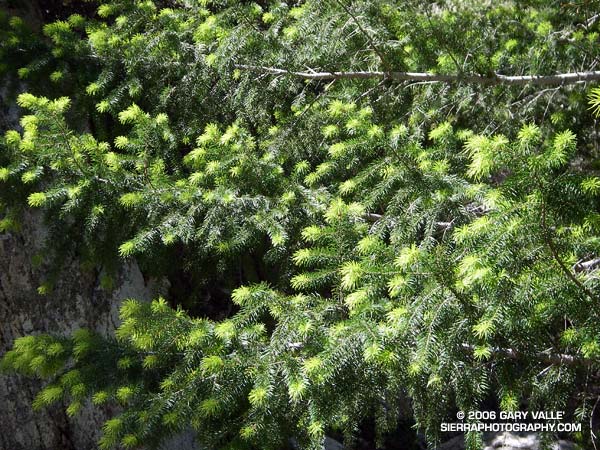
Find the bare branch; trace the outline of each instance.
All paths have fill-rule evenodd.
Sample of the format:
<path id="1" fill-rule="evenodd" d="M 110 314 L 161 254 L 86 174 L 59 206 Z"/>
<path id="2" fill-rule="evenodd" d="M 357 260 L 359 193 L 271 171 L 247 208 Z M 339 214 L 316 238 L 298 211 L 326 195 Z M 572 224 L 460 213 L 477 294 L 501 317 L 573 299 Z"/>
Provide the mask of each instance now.
<path id="1" fill-rule="evenodd" d="M 451 222 L 436 222 L 436 226 L 441 229 L 445 231 L 450 230 L 453 226 L 453 221 L 449 221 Z"/>
<path id="2" fill-rule="evenodd" d="M 382 219 L 384 216 L 380 214 L 372 213 L 366 213 L 364 216 L 365 220 L 366 220 L 370 222 L 376 222 Z"/>
<path id="3" fill-rule="evenodd" d="M 600 13 L 598 14 L 596 14 L 588 19 L 586 21 L 584 24 L 585 28 L 588 28 L 592 26 L 600 17 Z"/>
<path id="4" fill-rule="evenodd" d="M 583 357 L 566 354 L 551 353 L 545 352 L 537 352 L 532 355 L 527 353 L 520 352 L 510 348 L 493 347 L 491 350 L 492 355 L 503 356 L 513 359 L 534 358 L 542 362 L 554 365 L 582 365 L 587 366 L 592 365 L 595 361 Z M 472 352 L 475 350 L 475 346 L 469 344 L 463 343 L 462 347 L 464 351 Z"/>
<path id="5" fill-rule="evenodd" d="M 384 215 L 373 213 L 365 213 L 363 217 L 367 221 L 373 223 L 377 222 L 383 219 Z M 453 221 L 448 222 L 442 221 L 438 221 L 440 222 L 435 222 L 435 226 L 440 229 L 444 231 L 446 231 L 452 228 L 454 224 Z"/>
<path id="6" fill-rule="evenodd" d="M 576 263 L 573 267 L 573 270 L 576 272 L 590 271 L 600 266 L 600 258 L 597 258 L 590 260 Z"/>
<path id="7" fill-rule="evenodd" d="M 234 66 L 238 69 L 277 75 L 286 75 L 311 80 L 361 79 L 389 79 L 397 81 L 418 81 L 452 83 L 468 83 L 486 85 L 524 85 L 528 84 L 539 85 L 563 85 L 600 80 L 600 71 L 595 71 L 564 73 L 552 75 L 531 75 L 513 76 L 497 74 L 491 76 L 459 74 L 461 75 L 425 73 L 401 72 L 361 71 L 310 72 L 292 71 L 284 69 L 262 66 L 240 64 Z"/>

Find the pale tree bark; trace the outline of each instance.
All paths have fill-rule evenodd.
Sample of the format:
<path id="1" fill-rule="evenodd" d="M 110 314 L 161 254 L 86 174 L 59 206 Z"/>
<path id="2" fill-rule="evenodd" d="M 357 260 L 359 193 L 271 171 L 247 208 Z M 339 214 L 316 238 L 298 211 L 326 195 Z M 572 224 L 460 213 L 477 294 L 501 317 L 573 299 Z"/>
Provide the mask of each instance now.
<path id="1" fill-rule="evenodd" d="M 240 70 L 269 74 L 290 76 L 310 80 L 375 79 L 387 79 L 395 81 L 430 82 L 453 83 L 463 83 L 485 85 L 527 85 L 527 84 L 544 86 L 555 85 L 566 85 L 600 80 L 600 71 L 593 71 L 562 73 L 550 75 L 510 75 L 496 74 L 489 76 L 474 74 L 443 74 L 406 72 L 360 71 L 336 71 L 330 72 L 308 71 L 293 71 L 280 68 L 252 65 L 239 64 L 234 67 Z"/>

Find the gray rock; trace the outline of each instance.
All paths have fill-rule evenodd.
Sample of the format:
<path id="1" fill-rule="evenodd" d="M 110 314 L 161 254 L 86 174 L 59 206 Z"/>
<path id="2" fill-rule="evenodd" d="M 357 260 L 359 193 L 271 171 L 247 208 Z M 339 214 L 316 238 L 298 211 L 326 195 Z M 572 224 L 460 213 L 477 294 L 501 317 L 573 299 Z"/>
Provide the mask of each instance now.
<path id="1" fill-rule="evenodd" d="M 485 446 L 482 450 L 541 450 L 541 438 L 535 433 L 515 433 L 505 432 L 503 433 L 490 433 L 484 435 Z M 458 436 L 438 446 L 438 450 L 465 450 L 464 436 Z M 578 448 L 573 442 L 562 440 L 552 443 L 551 450 L 577 450 Z"/>
<path id="2" fill-rule="evenodd" d="M 506 432 L 494 436 L 490 439 L 486 440 L 488 444 L 485 448 L 485 450 L 501 449 L 506 450 L 526 449 L 529 450 L 539 450 L 540 445 L 538 437 L 534 434 L 522 434 L 520 435 Z"/>
<path id="3" fill-rule="evenodd" d="M 437 450 L 463 450 L 465 449 L 465 445 L 464 436 L 460 435 L 453 438 L 448 441 L 445 442 L 438 446 Z"/>
<path id="4" fill-rule="evenodd" d="M 341 443 L 334 439 L 327 436 L 325 438 L 324 446 L 324 450 L 344 450 L 345 448 Z"/>
<path id="5" fill-rule="evenodd" d="M 341 443 L 334 439 L 328 436 L 326 436 L 323 443 L 323 450 L 343 450 L 346 448 Z M 301 450 L 300 446 L 296 438 L 290 438 L 289 443 L 290 447 L 295 450 Z"/>
<path id="6" fill-rule="evenodd" d="M 540 439 L 538 435 L 534 433 L 520 433 L 520 434 L 504 432 L 498 434 L 485 436 L 486 446 L 483 450 L 539 450 L 542 448 Z M 559 440 L 551 445 L 552 450 L 574 450 L 578 448 L 574 443 L 563 440 Z"/>

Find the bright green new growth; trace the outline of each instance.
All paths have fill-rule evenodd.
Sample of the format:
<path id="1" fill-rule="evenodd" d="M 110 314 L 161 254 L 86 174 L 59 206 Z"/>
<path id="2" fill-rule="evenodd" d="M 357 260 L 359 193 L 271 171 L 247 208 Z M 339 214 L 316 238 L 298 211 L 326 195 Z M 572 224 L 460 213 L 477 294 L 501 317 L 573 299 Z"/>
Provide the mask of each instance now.
<path id="1" fill-rule="evenodd" d="M 46 76 L 69 96 L 51 100 L 38 93 L 19 95 L 22 130 L 6 132 L 0 155 L 1 231 L 15 230 L 23 207 L 42 209 L 53 229 L 47 256 L 74 250 L 91 265 L 115 267 L 120 259 L 135 257 L 153 276 L 188 276 L 201 287 L 217 287 L 227 295 L 227 317 L 202 310 L 197 292 L 146 303 L 126 299 L 114 341 L 80 330 L 70 337 L 30 336 L 20 338 L 2 360 L 4 369 L 52 379 L 33 404 L 38 408 L 66 399 L 73 415 L 88 397 L 94 404 L 119 403 L 124 412 L 105 423 L 101 448 L 156 446 L 169 435 L 193 426 L 200 441 L 211 448 L 280 448 L 292 437 L 304 448 L 319 448 L 328 432 L 342 433 L 349 444 L 366 419 L 374 419 L 379 437 L 395 428 L 410 396 L 416 426 L 432 443 L 440 440 L 439 423 L 454 420 L 454 410 L 476 410 L 492 397 L 504 409 L 552 410 L 566 410 L 574 422 L 590 423 L 600 362 L 599 289 L 600 228 L 598 154 L 594 113 L 600 111 L 598 89 L 570 83 L 512 85 L 459 79 L 465 75 L 546 75 L 575 72 L 598 58 L 598 26 L 585 9 L 546 1 L 503 2 L 447 1 L 433 7 L 414 1 L 309 1 L 301 3 L 217 1 L 138 2 L 115 0 L 99 2 L 98 20 L 77 16 L 45 26 L 50 62 L 40 65 L 33 55 L 20 76 Z M 310 72 L 418 72 L 458 76 L 450 82 L 370 78 L 310 80 Z M 21 40 L 22 24 L 11 21 L 2 32 Z M 270 71 L 277 68 L 309 74 L 304 78 Z M 590 429 L 572 437 L 589 446 Z M 73 75 L 84 60 L 88 68 L 79 78 Z M 471 434 L 466 441 L 475 449 L 479 437 Z M 0 57 L 8 59 L 14 48 L 7 45 Z"/>

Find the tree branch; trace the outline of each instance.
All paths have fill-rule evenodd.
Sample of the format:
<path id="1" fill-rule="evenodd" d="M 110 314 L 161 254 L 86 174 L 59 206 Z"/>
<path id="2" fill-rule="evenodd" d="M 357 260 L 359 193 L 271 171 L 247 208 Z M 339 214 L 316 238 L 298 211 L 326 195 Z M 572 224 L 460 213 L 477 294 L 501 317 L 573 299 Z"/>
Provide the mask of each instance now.
<path id="1" fill-rule="evenodd" d="M 585 294 L 592 299 L 598 299 L 594 292 L 587 288 L 565 264 L 560 257 L 557 249 L 555 245 L 546 222 L 546 205 L 544 201 L 542 201 L 541 210 L 541 226 L 543 237 L 554 260 L 566 276 Z"/>
<path id="2" fill-rule="evenodd" d="M 364 219 L 369 222 L 372 223 L 378 222 L 384 218 L 384 215 L 373 213 L 365 213 L 363 216 Z M 448 222 L 442 221 L 437 221 L 439 222 L 435 222 L 436 227 L 442 230 L 446 231 L 452 228 L 453 226 L 453 221 Z"/>
<path id="3" fill-rule="evenodd" d="M 372 213 L 366 213 L 363 218 L 369 222 L 376 222 L 382 219 L 383 219 L 384 216 L 380 214 Z"/>
<path id="4" fill-rule="evenodd" d="M 588 261 L 578 262 L 572 267 L 575 272 L 590 271 L 600 266 L 600 258 L 596 258 Z"/>
<path id="5" fill-rule="evenodd" d="M 562 354 L 542 352 L 537 352 L 532 355 L 520 352 L 510 348 L 493 347 L 491 351 L 493 355 L 501 356 L 505 356 L 511 359 L 519 359 L 528 358 L 532 356 L 542 362 L 554 365 L 559 365 L 563 364 L 568 365 L 576 365 L 578 364 L 586 366 L 592 365 L 595 361 L 582 357 L 566 354 Z M 462 345 L 462 349 L 469 352 L 473 352 L 475 350 L 475 346 L 464 343 Z"/>
<path id="6" fill-rule="evenodd" d="M 586 29 L 592 26 L 600 17 L 600 13 L 598 14 L 596 14 L 585 21 L 584 26 Z"/>
<path id="7" fill-rule="evenodd" d="M 389 79 L 397 81 L 415 81 L 457 83 L 461 82 L 466 83 L 486 85 L 524 85 L 528 84 L 539 85 L 563 85 L 600 80 L 600 71 L 595 71 L 564 73 L 552 75 L 529 75 L 515 76 L 496 74 L 491 76 L 475 75 L 466 75 L 403 72 L 357 71 L 314 72 L 292 71 L 279 68 L 241 64 L 233 66 L 238 69 L 276 75 L 287 75 L 309 80 L 365 79 Z"/>

